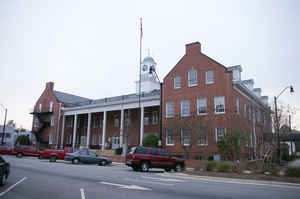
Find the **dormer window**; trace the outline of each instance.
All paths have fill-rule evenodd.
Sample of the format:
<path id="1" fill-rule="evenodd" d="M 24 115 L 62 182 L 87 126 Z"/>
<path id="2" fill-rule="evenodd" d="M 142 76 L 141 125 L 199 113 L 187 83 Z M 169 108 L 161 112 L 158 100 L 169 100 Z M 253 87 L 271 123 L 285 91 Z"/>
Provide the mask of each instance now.
<path id="1" fill-rule="evenodd" d="M 188 86 L 190 87 L 197 86 L 197 70 L 193 69 L 192 69 L 188 71 Z"/>

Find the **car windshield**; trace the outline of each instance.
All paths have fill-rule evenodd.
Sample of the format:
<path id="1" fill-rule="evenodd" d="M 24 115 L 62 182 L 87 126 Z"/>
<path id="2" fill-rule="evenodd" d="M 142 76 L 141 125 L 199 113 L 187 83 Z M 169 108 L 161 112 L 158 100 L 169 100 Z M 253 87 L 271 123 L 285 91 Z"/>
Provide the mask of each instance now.
<path id="1" fill-rule="evenodd" d="M 134 154 L 136 147 L 132 147 L 129 153 L 130 154 Z"/>

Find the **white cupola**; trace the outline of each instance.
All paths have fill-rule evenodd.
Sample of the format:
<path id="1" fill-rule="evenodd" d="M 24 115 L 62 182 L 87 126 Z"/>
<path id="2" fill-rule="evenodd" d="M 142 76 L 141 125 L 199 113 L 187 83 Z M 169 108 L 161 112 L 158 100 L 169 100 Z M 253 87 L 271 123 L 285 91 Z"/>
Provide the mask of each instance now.
<path id="1" fill-rule="evenodd" d="M 150 69 L 152 69 L 152 71 L 155 71 L 156 69 L 156 65 L 157 65 L 153 58 L 149 56 L 148 56 L 144 58 L 141 64 L 141 93 L 146 93 L 150 92 L 154 90 L 159 90 L 160 88 L 159 82 L 158 81 L 154 72 L 150 73 Z M 139 94 L 139 81 L 136 81 L 136 93 Z"/>

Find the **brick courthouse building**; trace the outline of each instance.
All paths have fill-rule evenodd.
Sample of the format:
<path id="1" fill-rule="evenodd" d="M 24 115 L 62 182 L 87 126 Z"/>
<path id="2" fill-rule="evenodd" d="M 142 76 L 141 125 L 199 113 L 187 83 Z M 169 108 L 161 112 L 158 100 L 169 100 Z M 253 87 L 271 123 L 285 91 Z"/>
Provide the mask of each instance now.
<path id="1" fill-rule="evenodd" d="M 243 138 L 241 144 L 245 157 L 258 157 L 262 155 L 263 147 L 263 132 L 271 132 L 271 111 L 268 105 L 268 96 L 261 96 L 261 88 L 254 88 L 254 80 L 241 80 L 242 66 L 226 67 L 201 52 L 201 46 L 199 42 L 187 44 L 185 54 L 166 76 L 163 81 L 162 118 L 163 129 L 162 136 L 162 146 L 174 154 L 187 154 L 192 158 L 200 156 L 213 156 L 218 157 L 218 150 L 216 144 L 221 137 L 228 133 L 241 133 Z M 141 95 L 139 99 L 139 81 L 136 82 L 136 93 L 132 94 L 94 100 L 85 98 L 54 90 L 54 86 L 52 82 L 47 83 L 43 93 L 35 105 L 33 113 L 33 131 L 41 142 L 49 147 L 80 146 L 103 150 L 120 148 L 124 142 L 130 146 L 140 145 L 146 134 L 152 133 L 160 137 L 159 119 L 160 115 L 160 96 L 159 83 L 156 79 L 155 74 L 148 72 L 157 66 L 152 57 L 145 57 L 141 65 L 142 69 L 141 84 Z"/>

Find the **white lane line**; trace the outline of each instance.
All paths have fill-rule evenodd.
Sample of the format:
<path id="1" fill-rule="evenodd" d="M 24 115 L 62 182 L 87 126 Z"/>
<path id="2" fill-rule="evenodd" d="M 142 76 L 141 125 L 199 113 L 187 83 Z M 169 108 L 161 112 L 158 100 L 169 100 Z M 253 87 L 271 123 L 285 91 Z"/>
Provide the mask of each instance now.
<path id="1" fill-rule="evenodd" d="M 108 185 L 116 186 L 120 188 L 127 189 L 143 190 L 150 190 L 151 192 L 151 189 L 135 185 L 124 185 L 115 183 L 103 182 L 98 182 L 100 183 Z"/>
<path id="2" fill-rule="evenodd" d="M 169 178 L 160 178 L 152 177 L 142 176 L 142 178 L 150 179 L 162 181 L 175 182 L 183 182 L 185 181 L 177 179 Z"/>
<path id="3" fill-rule="evenodd" d="M 81 199 L 85 199 L 84 189 L 82 188 L 80 188 L 81 195 Z"/>
<path id="4" fill-rule="evenodd" d="M 23 178 L 13 185 L 8 188 L 8 189 L 1 193 L 0 192 L 0 196 L 2 196 L 8 192 L 19 184 L 23 182 L 23 181 L 27 179 L 27 177 L 25 177 Z"/>
<path id="5" fill-rule="evenodd" d="M 170 184 L 164 183 L 153 181 L 146 181 L 134 179 L 126 178 L 123 179 L 125 180 L 132 181 L 146 183 L 155 184 L 169 186 L 174 186 L 174 184 Z"/>

